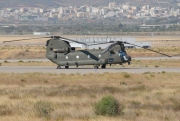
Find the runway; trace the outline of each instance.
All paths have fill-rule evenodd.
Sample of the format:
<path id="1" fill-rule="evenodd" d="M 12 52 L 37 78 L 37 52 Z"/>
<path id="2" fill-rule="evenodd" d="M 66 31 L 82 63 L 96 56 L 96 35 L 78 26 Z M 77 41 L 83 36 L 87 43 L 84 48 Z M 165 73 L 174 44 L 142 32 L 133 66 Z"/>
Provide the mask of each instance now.
<path id="1" fill-rule="evenodd" d="M 159 68 L 141 67 L 125 67 L 115 66 L 111 67 L 109 66 L 105 69 L 100 69 L 102 68 L 96 69 L 94 69 L 93 66 L 81 66 L 78 68 L 72 66 L 68 69 L 63 69 L 65 68 L 60 69 L 56 69 L 56 66 L 0 66 L 0 73 L 35 73 L 33 72 L 42 73 L 54 73 L 61 74 L 59 73 L 69 74 L 73 74 L 77 73 L 81 74 L 96 73 L 106 73 L 104 72 L 113 73 L 123 72 L 132 73 L 136 73 L 153 72 L 163 72 L 161 71 L 170 72 L 180 72 L 180 68 L 163 68 L 157 67 Z M 164 60 L 171 59 L 180 60 L 180 57 L 178 56 L 176 57 L 171 57 L 173 58 L 165 57 L 144 57 L 134 58 L 132 59 L 139 60 Z M 11 62 L 17 62 L 21 60 L 21 61 L 26 62 L 30 61 L 41 62 L 49 62 L 49 60 L 47 59 L 11 59 L 6 60 L 6 61 Z M 0 62 L 4 62 L 5 60 L 0 60 Z"/>
<path id="2" fill-rule="evenodd" d="M 78 68 L 74 67 L 72 67 L 68 69 L 63 69 L 65 68 L 60 69 L 56 69 L 56 66 L 0 66 L 0 73 L 36 73 L 53 73 L 62 74 L 60 73 L 69 74 L 77 74 L 77 73 L 81 74 L 96 73 L 106 73 L 104 72 L 113 73 L 120 73 L 124 72 L 131 73 L 138 73 L 153 72 L 164 72 L 162 71 L 169 72 L 180 72 L 180 68 L 146 68 L 142 67 L 137 68 L 123 67 L 108 67 L 105 69 L 95 69 L 92 67 L 87 67 L 83 66 Z"/>
<path id="3" fill-rule="evenodd" d="M 131 59 L 138 60 L 180 60 L 180 56 L 169 57 L 161 56 L 159 57 L 136 57 Z M 33 62 L 51 62 L 46 58 L 42 59 L 0 59 L 0 62 L 3 63 L 4 61 L 13 62 L 23 61 L 24 62 L 30 62 L 28 61 Z"/>

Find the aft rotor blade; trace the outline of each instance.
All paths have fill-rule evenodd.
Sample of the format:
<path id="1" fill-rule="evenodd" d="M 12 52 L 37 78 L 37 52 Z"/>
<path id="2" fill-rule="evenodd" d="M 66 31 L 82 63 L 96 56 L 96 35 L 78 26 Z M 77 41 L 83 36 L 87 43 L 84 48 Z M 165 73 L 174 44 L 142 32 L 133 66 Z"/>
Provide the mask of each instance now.
<path id="1" fill-rule="evenodd" d="M 59 36 L 59 38 L 73 42 L 85 45 L 88 45 L 86 43 L 74 40 L 66 38 Z"/>
<path id="2" fill-rule="evenodd" d="M 10 42 L 21 41 L 28 40 L 37 39 L 48 38 L 52 38 L 50 37 L 42 37 L 38 38 L 33 38 L 23 39 L 13 40 L 7 41 L 3 41 L 3 43 Z"/>
<path id="3" fill-rule="evenodd" d="M 165 56 L 172 57 L 172 56 L 159 52 L 151 49 L 146 48 L 133 44 L 126 42 L 123 43 L 133 45 L 147 50 L 157 53 L 158 53 Z"/>
<path id="4" fill-rule="evenodd" d="M 105 43 L 101 43 L 89 44 L 87 45 L 90 46 L 97 45 L 110 43 L 111 42 L 103 42 Z"/>

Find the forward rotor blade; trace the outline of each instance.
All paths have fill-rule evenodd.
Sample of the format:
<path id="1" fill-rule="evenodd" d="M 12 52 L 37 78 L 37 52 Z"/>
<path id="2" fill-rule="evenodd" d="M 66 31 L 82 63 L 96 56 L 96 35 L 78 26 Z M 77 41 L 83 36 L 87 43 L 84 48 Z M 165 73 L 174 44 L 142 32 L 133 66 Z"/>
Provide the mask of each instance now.
<path id="1" fill-rule="evenodd" d="M 26 40 L 37 39 L 48 38 L 52 38 L 50 37 L 42 37 L 38 38 L 31 38 L 25 39 L 13 40 L 7 41 L 3 41 L 3 43 L 9 42 L 20 41 Z"/>
<path id="2" fill-rule="evenodd" d="M 86 43 L 74 40 L 66 38 L 59 36 L 59 38 L 73 42 L 85 45 L 88 45 Z"/>
<path id="3" fill-rule="evenodd" d="M 49 38 L 59 38 L 73 42 L 80 43 L 78 44 L 88 45 L 86 43 L 77 41 L 75 40 L 70 39 L 59 36 L 51 36 L 49 37 L 45 37 L 33 38 L 23 39 L 13 40 L 7 41 L 3 41 L 3 43 L 9 42 L 22 41 L 27 40 L 36 39 Z"/>
<path id="4" fill-rule="evenodd" d="M 146 48 L 133 44 L 127 42 L 123 42 L 123 43 L 128 44 L 142 48 L 153 52 L 158 53 L 165 56 L 172 57 L 172 56 L 159 52 L 151 49 Z"/>
<path id="5" fill-rule="evenodd" d="M 115 42 L 117 43 L 114 43 L 110 45 L 101 52 L 101 54 L 104 54 L 112 48 L 118 44 L 119 44 L 119 42 Z"/>

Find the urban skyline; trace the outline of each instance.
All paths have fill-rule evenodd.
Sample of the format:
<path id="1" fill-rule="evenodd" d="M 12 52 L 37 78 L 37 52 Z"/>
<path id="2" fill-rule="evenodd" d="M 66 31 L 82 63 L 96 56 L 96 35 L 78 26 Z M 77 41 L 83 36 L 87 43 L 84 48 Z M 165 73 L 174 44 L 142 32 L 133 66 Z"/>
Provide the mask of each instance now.
<path id="1" fill-rule="evenodd" d="M 30 7 L 9 8 L 0 9 L 0 22 L 3 21 L 44 21 L 44 22 L 53 20 L 54 21 L 65 20 L 69 20 L 69 19 L 73 20 L 84 19 L 93 19 L 97 20 L 99 19 L 114 18 L 121 19 L 125 18 L 134 19 L 147 19 L 160 18 L 175 17 L 179 17 L 180 15 L 180 9 L 178 8 L 168 8 L 160 6 L 144 5 L 139 7 L 126 3 L 122 4 L 118 4 L 115 2 L 110 2 L 108 6 L 97 6 L 97 7 L 85 5 L 81 6 L 74 6 L 62 7 L 50 8 Z M 177 5 L 180 6 L 180 3 Z"/>

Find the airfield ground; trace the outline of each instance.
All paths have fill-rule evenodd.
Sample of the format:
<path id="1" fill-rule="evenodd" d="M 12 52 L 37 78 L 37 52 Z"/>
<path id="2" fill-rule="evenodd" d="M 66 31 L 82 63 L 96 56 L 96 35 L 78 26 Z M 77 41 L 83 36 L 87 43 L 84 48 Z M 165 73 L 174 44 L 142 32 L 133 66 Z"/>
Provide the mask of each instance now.
<path id="1" fill-rule="evenodd" d="M 68 74 L 42 73 L 35 72 L 27 73 L 10 73 L 0 72 L 0 121 L 12 121 L 16 120 L 21 121 L 61 121 L 65 120 L 80 121 L 78 120 L 87 121 L 108 121 L 106 120 L 117 121 L 121 120 L 126 121 L 150 121 L 169 120 L 178 121 L 180 118 L 180 72 L 170 72 L 163 71 L 159 72 L 130 73 L 120 72 L 113 73 L 109 72 L 95 74 L 97 73 L 89 73 L 85 74 L 77 73 Z M 46 39 L 24 42 L 9 43 L 7 44 L 2 43 L 3 40 L 25 39 L 24 37 L 12 36 L 0 36 L 0 58 L 2 60 L 0 68 L 6 66 L 56 66 L 50 62 L 22 61 L 24 59 L 33 59 L 37 58 L 41 59 L 45 59 L 45 46 L 44 46 Z M 149 41 L 154 42 L 154 46 L 152 49 L 174 56 L 180 56 L 180 40 L 179 36 L 167 35 L 169 36 L 162 35 L 164 36 L 135 36 L 138 41 Z M 111 95 L 119 101 L 119 104 L 124 106 L 123 114 L 115 117 L 103 116 L 97 116 L 94 112 L 94 106 L 102 97 L 107 95 Z M 180 59 L 159 59 L 157 60 L 133 60 L 130 66 L 126 64 L 122 66 L 117 65 L 119 68 L 124 67 L 160 68 L 180 68 Z M 128 52 L 133 57 L 155 57 L 160 55 L 141 49 L 129 49 Z M 8 62 L 7 59 L 19 59 L 19 62 Z M 26 38 L 32 38 L 32 36 L 26 36 Z"/>
<path id="2" fill-rule="evenodd" d="M 114 121 L 131 121 L 129 120 L 138 121 L 150 121 L 169 120 L 178 121 L 180 118 L 180 80 L 179 82 L 180 74 L 178 73 L 169 73 L 165 72 L 153 73 L 148 72 L 141 74 L 117 73 L 107 73 L 100 74 L 72 74 L 32 73 L 17 74 L 11 73 L 0 73 L 0 121 L 11 121 L 15 120 L 22 121 L 45 121 L 43 120 L 52 121 L 70 120 L 95 121 L 105 121 L 109 120 Z M 108 95 L 110 95 L 114 97 L 118 100 L 119 104 L 124 106 L 122 115 L 113 117 L 105 116 L 97 116 L 94 112 L 94 106 L 102 97 Z"/>

